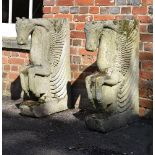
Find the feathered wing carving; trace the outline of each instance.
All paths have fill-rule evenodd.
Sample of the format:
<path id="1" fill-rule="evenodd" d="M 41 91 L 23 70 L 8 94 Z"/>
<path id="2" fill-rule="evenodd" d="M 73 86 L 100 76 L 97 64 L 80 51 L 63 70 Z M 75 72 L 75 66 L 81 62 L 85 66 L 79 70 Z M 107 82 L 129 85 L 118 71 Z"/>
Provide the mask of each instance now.
<path id="1" fill-rule="evenodd" d="M 51 32 L 50 35 L 50 48 L 49 59 L 51 67 L 50 84 L 50 92 L 51 98 L 55 98 L 60 99 L 65 97 L 67 93 L 67 84 L 70 80 L 70 78 L 71 78 L 69 73 L 70 73 L 69 63 L 70 59 L 68 51 L 69 53 L 69 24 L 65 21 L 67 20 L 63 20 L 62 23 L 62 25 L 59 31 L 54 32 L 56 33 Z"/>
<path id="2" fill-rule="evenodd" d="M 119 55 L 121 67 L 121 70 L 120 70 L 123 76 L 122 82 L 120 83 L 120 87 L 119 92 L 117 98 L 117 107 L 119 112 L 123 112 L 130 108 L 133 108 L 132 105 L 136 105 L 137 107 L 133 107 L 138 109 L 138 106 L 135 104 L 138 103 L 138 61 L 138 39 L 139 35 L 138 33 L 137 26 L 135 27 L 129 27 L 129 32 L 131 33 L 125 35 L 119 34 L 119 38 L 118 36 L 120 42 L 119 47 Z"/>

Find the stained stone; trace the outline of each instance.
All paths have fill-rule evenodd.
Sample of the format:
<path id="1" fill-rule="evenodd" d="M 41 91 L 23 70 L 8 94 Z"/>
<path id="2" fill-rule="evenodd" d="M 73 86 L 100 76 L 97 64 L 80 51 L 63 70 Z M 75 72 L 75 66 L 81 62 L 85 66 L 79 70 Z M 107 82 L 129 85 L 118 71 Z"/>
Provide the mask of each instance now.
<path id="1" fill-rule="evenodd" d="M 118 128 L 138 118 L 139 108 L 139 91 L 138 87 L 139 71 L 139 58 L 138 53 L 139 43 L 139 39 L 138 22 L 135 20 L 119 20 L 121 21 L 114 20 L 109 21 L 93 21 L 85 23 L 86 43 L 86 49 L 90 51 L 95 51 L 98 47 L 97 62 L 98 72 L 88 76 L 85 79 L 88 97 L 90 101 L 90 104 L 94 107 L 95 113 L 87 117 L 85 121 L 88 128 L 102 132 L 106 132 L 113 129 Z"/>
<path id="2" fill-rule="evenodd" d="M 71 80 L 69 46 L 70 37 L 69 32 L 69 22 L 65 19 L 23 19 L 17 18 L 16 26 L 17 34 L 17 44 L 24 45 L 28 43 L 28 38 L 31 34 L 30 64 L 24 64 L 21 69 L 20 73 L 21 85 L 23 91 L 27 97 L 27 99 L 23 101 L 20 105 L 21 114 L 26 115 L 38 117 L 49 115 L 53 113 L 62 111 L 67 109 L 70 102 L 69 98 L 70 93 L 70 89 L 69 85 Z"/>

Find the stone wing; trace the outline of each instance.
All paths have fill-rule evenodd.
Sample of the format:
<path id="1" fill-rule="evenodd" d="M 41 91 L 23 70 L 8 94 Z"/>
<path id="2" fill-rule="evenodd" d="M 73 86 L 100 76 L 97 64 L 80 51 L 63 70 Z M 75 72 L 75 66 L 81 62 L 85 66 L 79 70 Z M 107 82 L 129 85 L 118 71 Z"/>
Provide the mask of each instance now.
<path id="1" fill-rule="evenodd" d="M 67 66 L 71 66 L 68 63 L 70 62 L 69 43 L 69 26 L 67 22 L 64 22 L 59 32 L 53 33 L 51 35 L 51 39 L 50 62 L 51 67 L 50 84 L 50 93 L 52 98 L 64 98 L 67 93 L 67 85 L 69 80 L 70 82 L 70 68 Z"/>
<path id="2" fill-rule="evenodd" d="M 139 35 L 137 28 L 133 28 L 135 29 L 132 29 L 128 35 L 129 36 L 121 37 L 120 40 L 120 46 L 121 68 L 121 72 L 123 76 L 123 79 L 120 85 L 120 89 L 118 95 L 118 100 L 117 102 L 118 106 L 118 111 L 121 112 L 122 112 L 128 109 L 128 108 L 132 108 L 131 105 L 132 103 L 136 101 L 138 102 L 138 96 L 135 94 L 138 94 L 138 87 L 137 85 L 139 76 L 138 71 L 139 66 L 138 63 L 138 52 L 139 52 L 137 47 L 139 46 L 138 39 Z"/>

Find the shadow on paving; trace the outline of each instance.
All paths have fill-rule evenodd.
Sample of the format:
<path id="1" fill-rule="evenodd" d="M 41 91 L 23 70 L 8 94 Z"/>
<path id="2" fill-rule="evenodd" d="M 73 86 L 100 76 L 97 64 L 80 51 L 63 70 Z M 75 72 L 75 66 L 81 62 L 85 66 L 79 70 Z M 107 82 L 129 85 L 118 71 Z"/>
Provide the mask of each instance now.
<path id="1" fill-rule="evenodd" d="M 88 130 L 85 126 L 83 119 L 78 119 L 77 115 L 80 111 L 77 109 L 69 110 L 59 113 L 43 118 L 36 118 L 26 117 L 19 115 L 19 111 L 14 104 L 21 102 L 20 100 L 14 101 L 10 100 L 10 98 L 4 96 L 2 110 L 3 108 L 3 121 L 2 119 L 3 127 L 2 125 L 3 133 L 2 139 L 3 149 L 3 155 L 152 155 L 152 142 L 153 128 L 151 120 L 141 120 L 130 125 L 107 133 L 105 134 L 93 131 Z"/>

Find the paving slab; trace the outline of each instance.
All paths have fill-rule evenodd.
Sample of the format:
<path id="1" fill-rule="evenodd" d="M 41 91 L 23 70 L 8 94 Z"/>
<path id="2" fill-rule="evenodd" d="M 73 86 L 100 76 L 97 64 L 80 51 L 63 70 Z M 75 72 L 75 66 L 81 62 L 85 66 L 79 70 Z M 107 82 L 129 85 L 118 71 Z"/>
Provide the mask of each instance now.
<path id="1" fill-rule="evenodd" d="M 3 96 L 2 111 L 2 135 L 2 147 L 3 155 L 152 155 L 153 153 L 152 148 L 153 150 L 153 125 L 152 120 L 141 119 L 138 121 L 126 126 L 116 130 L 106 133 L 105 134 L 87 129 L 84 122 L 84 118 L 87 112 L 76 109 L 67 110 L 63 112 L 57 113 L 48 117 L 40 118 L 36 118 L 21 116 L 19 110 L 16 105 L 23 101 L 21 100 L 11 100 L 10 97 Z"/>

